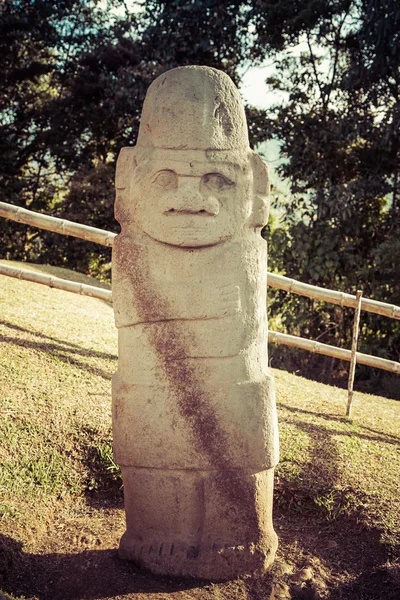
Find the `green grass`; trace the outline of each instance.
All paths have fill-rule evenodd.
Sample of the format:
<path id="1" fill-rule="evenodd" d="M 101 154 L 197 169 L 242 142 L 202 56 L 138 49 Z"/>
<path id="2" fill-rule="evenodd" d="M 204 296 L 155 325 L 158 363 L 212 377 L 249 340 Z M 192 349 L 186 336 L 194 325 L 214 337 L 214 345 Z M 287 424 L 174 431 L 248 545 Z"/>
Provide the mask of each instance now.
<path id="1" fill-rule="evenodd" d="M 400 403 L 385 398 L 363 394 L 355 394 L 354 420 L 344 418 L 347 391 L 292 377 L 285 372 L 276 372 L 280 413 L 280 431 L 282 450 L 281 461 L 277 470 L 278 494 L 281 485 L 284 497 L 289 487 L 298 500 L 310 508 L 314 504 L 321 516 L 330 521 L 353 515 L 366 526 L 379 528 L 383 540 L 390 540 L 390 544 L 399 547 L 400 543 L 400 523 L 398 517 L 400 511 L 399 488 L 400 459 L 399 452 L 399 423 Z"/>
<path id="2" fill-rule="evenodd" d="M 3 277 L 0 295 L 1 307 L 1 336 L 6 343 L 2 344 L 0 382 L 2 387 L 1 406 L 2 418 L 0 426 L 1 446 L 0 496 L 8 508 L 2 512 L 21 513 L 21 507 L 37 500 L 54 501 L 67 495 L 77 496 L 84 493 L 88 485 L 88 470 L 84 460 L 93 461 L 93 448 L 98 447 L 99 462 L 104 461 L 106 444 L 111 457 L 110 400 L 110 378 L 116 367 L 116 332 L 113 325 L 112 307 L 103 301 L 66 293 L 39 285 Z M 33 269 L 96 285 L 97 282 L 86 276 L 61 269 L 26 265 Z"/>
<path id="3" fill-rule="evenodd" d="M 115 548 L 124 528 L 120 472 L 112 457 L 111 410 L 111 377 L 117 366 L 117 333 L 114 326 L 112 306 L 106 302 L 0 276 L 0 334 L 3 342 L 0 346 L 0 535 L 6 554 L 19 557 L 15 564 L 32 556 L 72 554 L 90 549 Z M 399 503 L 400 443 L 399 427 L 400 403 L 383 397 L 355 393 L 353 420 L 344 418 L 347 396 L 346 391 L 311 381 L 273 369 L 276 379 L 280 425 L 281 459 L 276 472 L 275 507 L 275 525 L 281 541 L 280 557 L 295 568 L 311 562 L 322 583 L 319 589 L 321 597 L 328 598 L 329 586 L 348 585 L 359 578 L 367 563 L 370 570 L 397 565 L 400 542 Z M 28 268 L 95 285 L 100 284 L 88 277 L 67 270 L 32 265 Z M 365 543 L 364 557 L 351 550 L 355 535 L 361 535 Z M 7 584 L 17 598 L 23 588 L 13 570 L 14 586 Z M 330 540 L 334 540 L 340 550 L 329 551 Z M 3 585 L 0 542 L 0 590 Z M 174 598 L 186 598 L 176 591 Z M 358 598 L 354 590 L 349 597 Z"/>

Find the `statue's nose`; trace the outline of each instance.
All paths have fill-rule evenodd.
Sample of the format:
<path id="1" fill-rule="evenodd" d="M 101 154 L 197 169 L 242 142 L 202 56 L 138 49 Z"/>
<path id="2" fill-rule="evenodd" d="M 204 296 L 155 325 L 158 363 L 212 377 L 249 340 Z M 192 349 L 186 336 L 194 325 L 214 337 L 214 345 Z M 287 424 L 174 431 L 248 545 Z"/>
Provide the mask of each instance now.
<path id="1" fill-rule="evenodd" d="M 191 214 L 196 214 L 208 216 L 216 216 L 219 212 L 219 203 L 217 199 L 212 196 L 203 194 L 200 190 L 200 181 L 194 177 L 181 178 L 178 189 L 171 200 L 168 207 L 164 212 L 168 214 L 172 213 Z"/>

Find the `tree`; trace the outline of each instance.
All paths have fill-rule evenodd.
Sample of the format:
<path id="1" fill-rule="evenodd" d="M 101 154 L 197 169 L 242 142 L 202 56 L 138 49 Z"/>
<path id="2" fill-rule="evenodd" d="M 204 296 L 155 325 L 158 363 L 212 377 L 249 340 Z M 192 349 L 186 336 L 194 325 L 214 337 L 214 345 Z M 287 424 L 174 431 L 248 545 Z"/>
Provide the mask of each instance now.
<path id="1" fill-rule="evenodd" d="M 257 2 L 253 17 L 257 24 L 256 52 L 260 53 L 267 46 L 276 53 L 276 74 L 268 80 L 272 90 L 287 92 L 287 102 L 273 108 L 270 115 L 266 115 L 264 127 L 281 142 L 282 155 L 287 159 L 280 167 L 281 174 L 290 181 L 292 194 L 280 229 L 270 233 L 272 259 L 289 276 L 327 287 L 352 292 L 361 287 L 367 297 L 400 304 L 399 267 L 396 255 L 400 225 L 398 199 L 400 87 L 400 8 L 395 0 L 357 0 L 342 2 L 297 2 L 296 10 L 290 16 L 287 3 L 277 3 L 275 14 L 268 11 L 269 3 Z M 291 298 L 292 310 L 281 311 L 279 293 L 272 309 L 281 314 L 283 324 L 288 331 L 349 347 L 352 315 L 348 313 L 338 322 L 336 308 L 316 308 L 309 301 Z M 366 351 L 399 360 L 400 328 L 390 322 L 369 315 L 364 321 L 362 343 Z M 319 358 L 318 370 L 326 370 L 327 360 Z M 272 25 L 274 18 L 279 34 L 274 36 Z"/>
<path id="2" fill-rule="evenodd" d="M 98 7 L 98 0 L 65 0 L 55 3 L 49 0 L 17 0 L 3 2 L 0 14 L 0 53 L 1 57 L 0 78 L 2 93 L 0 100 L 1 125 L 0 130 L 0 199 L 39 211 L 51 212 L 65 193 L 75 169 L 72 159 L 68 164 L 60 160 L 61 148 L 68 148 L 71 155 L 74 151 L 74 146 L 71 142 L 71 127 L 67 135 L 54 125 L 56 121 L 61 123 L 64 115 L 60 109 L 65 93 L 65 85 L 70 67 L 83 54 L 89 51 L 95 39 L 103 37 L 110 26 L 110 20 Z M 35 260 L 43 247 L 44 235 L 39 231 L 3 221 L 0 225 L 3 242 L 3 257 Z M 70 124 L 74 123 L 74 115 L 68 115 Z"/>

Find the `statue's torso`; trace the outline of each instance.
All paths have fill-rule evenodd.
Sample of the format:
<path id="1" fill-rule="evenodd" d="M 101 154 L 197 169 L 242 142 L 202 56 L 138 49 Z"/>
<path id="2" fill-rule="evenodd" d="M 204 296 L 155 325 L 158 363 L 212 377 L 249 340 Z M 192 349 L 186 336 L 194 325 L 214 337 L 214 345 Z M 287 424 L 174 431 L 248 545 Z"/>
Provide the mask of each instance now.
<path id="1" fill-rule="evenodd" d="M 208 468 L 213 459 L 202 446 L 201 440 L 192 438 L 196 419 L 211 420 L 211 415 L 218 415 L 223 439 L 228 446 L 223 451 L 227 465 L 242 465 L 246 462 L 255 468 L 269 466 L 275 462 L 274 436 L 275 432 L 274 401 L 271 380 L 267 367 L 266 342 L 266 308 L 265 304 L 266 270 L 265 242 L 260 238 L 240 239 L 216 246 L 194 250 L 178 248 L 153 241 L 146 236 L 125 234 L 116 238 L 113 253 L 113 288 L 116 323 L 119 330 L 119 368 L 113 383 L 115 391 L 114 418 L 126 423 L 126 445 L 122 434 L 118 444 L 120 465 L 137 460 L 142 465 L 163 465 L 169 468 Z M 194 417 L 188 420 L 183 413 L 194 410 Z M 244 419 L 248 426 L 242 429 Z M 185 446 L 184 454 L 178 449 Z"/>

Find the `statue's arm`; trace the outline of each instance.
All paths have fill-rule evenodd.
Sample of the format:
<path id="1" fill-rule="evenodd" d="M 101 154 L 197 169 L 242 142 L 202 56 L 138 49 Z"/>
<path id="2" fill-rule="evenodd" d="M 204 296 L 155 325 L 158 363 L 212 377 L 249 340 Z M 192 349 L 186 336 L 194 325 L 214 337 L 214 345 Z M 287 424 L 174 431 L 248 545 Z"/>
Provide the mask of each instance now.
<path id="1" fill-rule="evenodd" d="M 178 319 L 197 319 L 220 318 L 233 315 L 241 311 L 240 291 L 239 287 L 231 283 L 216 283 L 215 279 L 211 279 L 200 282 L 182 283 L 184 282 L 163 282 L 162 285 L 164 298 L 171 300 L 166 302 L 166 310 L 168 314 L 165 318 Z"/>
<path id="2" fill-rule="evenodd" d="M 240 292 L 239 287 L 231 284 L 216 284 L 212 281 L 202 284 L 187 284 L 180 282 L 170 282 L 160 281 L 149 289 L 148 293 L 144 295 L 143 289 L 135 286 L 135 280 L 115 275 L 116 282 L 113 287 L 114 308 L 117 326 L 129 326 L 139 323 L 172 320 L 192 320 L 222 318 L 239 313 L 241 309 Z"/>

